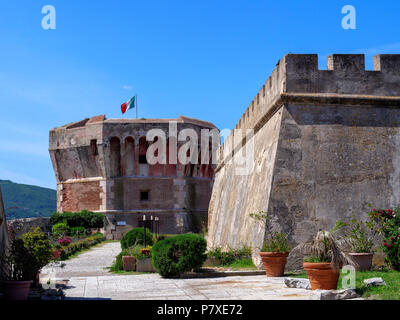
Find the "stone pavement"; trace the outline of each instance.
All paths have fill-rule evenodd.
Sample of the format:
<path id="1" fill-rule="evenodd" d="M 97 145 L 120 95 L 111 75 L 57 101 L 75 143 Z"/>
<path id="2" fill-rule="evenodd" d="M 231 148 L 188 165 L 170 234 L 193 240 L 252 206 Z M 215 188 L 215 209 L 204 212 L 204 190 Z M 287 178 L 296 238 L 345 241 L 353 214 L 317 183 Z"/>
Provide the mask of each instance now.
<path id="1" fill-rule="evenodd" d="M 164 279 L 157 274 L 125 275 L 112 274 L 105 268 L 111 266 L 115 257 L 120 251 L 120 246 L 118 242 L 112 242 L 93 249 L 73 259 L 65 261 L 65 267 L 53 267 L 53 275 L 58 280 L 68 280 L 65 291 L 66 299 L 90 299 L 145 300 L 226 300 L 234 299 L 241 300 L 276 300 L 309 299 L 311 294 L 310 290 L 290 288 L 285 287 L 283 278 L 268 278 L 264 275 L 248 276 L 238 276 L 215 278 L 187 279 Z M 52 273 L 52 269 L 49 265 L 41 272 L 41 281 L 45 282 Z"/>

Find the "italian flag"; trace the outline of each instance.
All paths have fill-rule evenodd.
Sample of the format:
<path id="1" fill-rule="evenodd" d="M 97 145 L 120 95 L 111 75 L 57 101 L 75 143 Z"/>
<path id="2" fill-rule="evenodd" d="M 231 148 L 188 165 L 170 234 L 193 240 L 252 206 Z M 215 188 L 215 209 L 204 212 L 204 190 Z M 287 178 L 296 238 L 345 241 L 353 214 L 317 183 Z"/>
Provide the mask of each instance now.
<path id="1" fill-rule="evenodd" d="M 127 110 L 134 108 L 136 103 L 136 98 L 135 96 L 130 99 L 130 100 L 126 102 L 121 105 L 121 111 L 123 115 Z"/>

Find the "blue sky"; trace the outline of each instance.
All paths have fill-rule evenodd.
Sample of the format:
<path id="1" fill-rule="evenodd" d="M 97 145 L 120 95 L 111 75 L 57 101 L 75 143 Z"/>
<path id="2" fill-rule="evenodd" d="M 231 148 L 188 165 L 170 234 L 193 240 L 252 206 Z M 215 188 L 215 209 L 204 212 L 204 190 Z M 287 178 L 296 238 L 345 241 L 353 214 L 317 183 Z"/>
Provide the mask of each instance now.
<path id="1" fill-rule="evenodd" d="M 176 118 L 179 114 L 211 121 L 221 129 L 233 127 L 271 72 L 279 58 L 288 53 L 318 53 L 320 57 L 320 68 L 326 68 L 326 56 L 332 53 L 365 53 L 367 69 L 372 69 L 372 55 L 380 53 L 400 53 L 400 5 L 398 1 L 301 1 L 213 0 L 191 1 L 160 0 L 146 1 L 127 0 L 99 1 L 55 0 L 37 1 L 14 1 L 0 2 L 0 179 L 55 188 L 56 183 L 48 152 L 48 131 L 55 127 L 103 113 L 109 118 L 135 117 L 135 111 L 129 111 L 124 117 L 120 113 L 120 104 L 135 94 L 139 96 L 139 117 L 152 118 Z M 341 27 L 342 7 L 349 4 L 356 8 L 357 30 L 345 30 Z M 42 15 L 41 10 L 44 5 L 53 5 L 56 10 L 56 30 L 43 30 L 41 26 Z"/>

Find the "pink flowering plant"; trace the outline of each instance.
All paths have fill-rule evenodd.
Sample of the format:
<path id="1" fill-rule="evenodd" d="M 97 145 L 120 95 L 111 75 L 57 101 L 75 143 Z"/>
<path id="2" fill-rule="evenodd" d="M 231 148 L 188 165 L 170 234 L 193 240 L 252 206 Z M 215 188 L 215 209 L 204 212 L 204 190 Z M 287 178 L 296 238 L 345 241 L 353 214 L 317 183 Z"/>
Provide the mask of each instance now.
<path id="1" fill-rule="evenodd" d="M 64 237 L 62 238 L 57 241 L 59 245 L 64 246 L 66 246 L 70 244 L 71 242 L 71 241 L 68 237 Z"/>
<path id="2" fill-rule="evenodd" d="M 371 227 L 374 227 L 383 238 L 383 250 L 386 254 L 386 259 L 392 268 L 396 270 L 400 270 L 400 207 L 398 207 L 393 210 L 391 209 L 372 209 L 369 214 L 371 223 Z"/>

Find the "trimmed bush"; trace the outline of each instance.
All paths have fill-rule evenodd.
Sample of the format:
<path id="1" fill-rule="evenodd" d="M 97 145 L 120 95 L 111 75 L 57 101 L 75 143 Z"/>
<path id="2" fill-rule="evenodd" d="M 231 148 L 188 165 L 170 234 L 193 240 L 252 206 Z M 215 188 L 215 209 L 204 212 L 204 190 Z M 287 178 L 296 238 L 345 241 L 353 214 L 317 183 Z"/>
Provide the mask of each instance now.
<path id="1" fill-rule="evenodd" d="M 50 220 L 52 224 L 56 224 L 62 222 L 67 224 L 70 228 L 77 227 L 82 227 L 86 229 L 95 228 L 102 228 L 104 225 L 104 215 L 100 213 L 97 213 L 85 210 L 78 212 L 66 212 L 60 213 L 56 212 L 51 216 Z"/>
<path id="2" fill-rule="evenodd" d="M 144 245 L 144 231 L 142 227 L 137 227 L 139 228 L 134 228 L 127 233 L 120 241 L 122 249 L 125 249 L 131 247 L 135 245 Z M 149 229 L 146 228 L 146 245 L 153 245 L 153 236 Z"/>
<path id="3" fill-rule="evenodd" d="M 72 227 L 69 232 L 69 234 L 70 236 L 81 235 L 85 233 L 85 228 L 81 226 L 77 226 L 79 227 Z"/>
<path id="4" fill-rule="evenodd" d="M 60 222 L 62 223 L 58 223 L 52 226 L 52 232 L 56 237 L 60 236 L 64 236 L 64 235 L 69 233 L 70 229 L 66 223 L 64 223 Z"/>
<path id="5" fill-rule="evenodd" d="M 203 264 L 207 257 L 205 253 L 207 246 L 206 240 L 201 236 L 194 234 L 184 234 L 158 241 L 152 248 L 152 259 L 153 265 L 161 276 L 166 277 L 175 277 L 185 272 L 191 271 L 193 269 L 199 269 Z"/>

